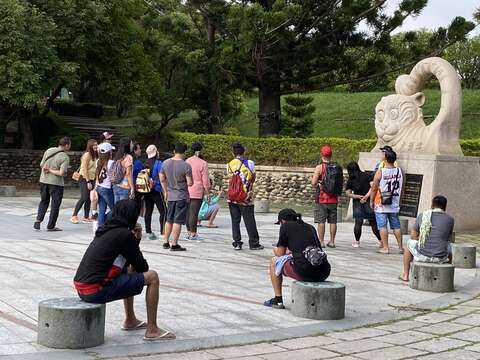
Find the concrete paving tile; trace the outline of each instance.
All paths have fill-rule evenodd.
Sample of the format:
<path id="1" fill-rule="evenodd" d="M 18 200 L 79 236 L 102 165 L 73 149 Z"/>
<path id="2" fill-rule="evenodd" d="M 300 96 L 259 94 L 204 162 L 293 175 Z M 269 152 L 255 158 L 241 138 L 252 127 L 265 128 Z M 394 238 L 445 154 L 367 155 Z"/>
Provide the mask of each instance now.
<path id="1" fill-rule="evenodd" d="M 465 325 L 480 326 L 480 314 L 476 313 L 472 314 L 470 314 L 453 320 L 454 323 L 463 324 Z"/>
<path id="2" fill-rule="evenodd" d="M 476 308 L 480 308 L 480 298 L 477 298 L 470 301 L 466 302 L 465 302 L 460 305 L 465 306 Z"/>
<path id="3" fill-rule="evenodd" d="M 420 327 L 424 326 L 424 324 L 417 321 L 409 320 L 405 320 L 401 321 L 395 322 L 389 324 L 378 326 L 374 328 L 377 329 L 396 332 L 401 331 L 409 330 Z"/>
<path id="4" fill-rule="evenodd" d="M 307 348 L 309 349 L 292 350 L 284 352 L 265 355 L 260 355 L 261 358 L 265 360 L 307 360 L 326 359 L 335 357 L 339 354 L 333 352 L 318 348 Z"/>
<path id="5" fill-rule="evenodd" d="M 428 352 L 435 353 L 452 350 L 461 347 L 471 344 L 465 341 L 455 339 L 445 338 L 435 338 L 430 340 L 429 340 L 407 345 L 408 347 Z"/>
<path id="6" fill-rule="evenodd" d="M 221 358 L 231 358 L 236 357 L 257 355 L 274 353 L 279 352 L 285 351 L 285 349 L 271 344 L 265 343 L 249 345 L 242 346 L 238 346 L 206 350 L 210 354 L 217 356 Z"/>
<path id="7" fill-rule="evenodd" d="M 280 342 L 275 342 L 272 344 L 280 347 L 292 350 L 312 347 L 328 345 L 342 341 L 340 340 L 329 337 L 323 336 L 318 336 L 314 337 L 308 337 L 285 340 Z"/>
<path id="8" fill-rule="evenodd" d="M 475 344 L 475 345 L 467 347 L 464 349 L 471 351 L 480 352 L 480 344 Z"/>
<path id="9" fill-rule="evenodd" d="M 399 346 L 394 347 L 366 352 L 360 354 L 356 354 L 356 356 L 362 359 L 369 360 L 375 359 L 388 360 L 397 360 L 411 358 L 416 358 L 420 355 L 424 354 L 425 352 L 417 350 Z"/>
<path id="10" fill-rule="evenodd" d="M 195 352 L 177 353 L 171 353 L 167 354 L 155 355 L 140 357 L 135 357 L 134 360 L 215 360 L 220 358 L 204 351 L 193 351 Z"/>
<path id="11" fill-rule="evenodd" d="M 348 341 L 340 343 L 324 346 L 322 347 L 325 349 L 337 352 L 337 353 L 344 354 L 348 355 L 362 352 L 382 348 L 391 347 L 392 345 L 387 343 L 371 339 L 361 339 L 363 340 Z"/>
<path id="12" fill-rule="evenodd" d="M 450 335 L 448 336 L 456 339 L 460 339 L 473 342 L 480 342 L 480 327 L 473 327 L 473 328 Z"/>
<path id="13" fill-rule="evenodd" d="M 423 333 L 416 331 L 409 330 L 401 332 L 374 338 L 376 340 L 396 345 L 404 345 L 408 344 L 422 341 L 428 339 L 433 338 L 435 335 Z"/>
<path id="14" fill-rule="evenodd" d="M 474 352 L 463 349 L 454 350 L 450 351 L 423 356 L 418 358 L 420 360 L 476 360 L 480 359 L 480 354 Z"/>
<path id="15" fill-rule="evenodd" d="M 455 306 L 455 307 L 444 310 L 441 311 L 441 313 L 460 316 L 466 315 L 476 311 L 476 309 L 472 307 L 468 306 Z"/>
<path id="16" fill-rule="evenodd" d="M 455 315 L 442 313 L 438 312 L 434 312 L 428 314 L 416 317 L 414 320 L 420 322 L 433 324 L 448 321 L 453 319 L 458 316 Z"/>
<path id="17" fill-rule="evenodd" d="M 391 332 L 383 330 L 372 328 L 361 328 L 357 329 L 341 332 L 327 333 L 326 336 L 332 337 L 337 339 L 350 341 L 362 339 L 375 337 L 390 334 Z"/>
<path id="18" fill-rule="evenodd" d="M 470 325 L 465 325 L 459 324 L 452 322 L 441 322 L 443 323 L 438 323 L 427 326 L 420 328 L 415 329 L 420 332 L 424 332 L 432 334 L 441 335 L 445 335 L 461 331 L 467 329 L 471 327 Z"/>

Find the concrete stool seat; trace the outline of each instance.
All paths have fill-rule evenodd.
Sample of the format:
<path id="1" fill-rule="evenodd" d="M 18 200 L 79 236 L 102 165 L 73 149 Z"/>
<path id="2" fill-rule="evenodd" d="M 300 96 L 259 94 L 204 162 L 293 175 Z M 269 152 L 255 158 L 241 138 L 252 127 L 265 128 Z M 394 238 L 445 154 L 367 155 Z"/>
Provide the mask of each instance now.
<path id="1" fill-rule="evenodd" d="M 43 301 L 39 303 L 38 330 L 38 343 L 47 347 L 63 349 L 76 349 L 92 347 L 100 345 L 104 343 L 105 318 L 105 304 L 92 304 L 84 302 L 77 298 L 57 298 Z"/>
<path id="2" fill-rule="evenodd" d="M 15 197 L 16 195 L 16 186 L 3 185 L 1 186 L 0 187 L 0 196 L 11 197 Z"/>
<path id="3" fill-rule="evenodd" d="M 465 268 L 467 269 L 476 268 L 476 249 L 475 245 L 469 244 L 452 244 L 452 264 L 457 268 Z"/>
<path id="4" fill-rule="evenodd" d="M 294 281 L 292 285 L 292 303 L 291 310 L 292 314 L 298 317 L 320 320 L 334 320 L 343 319 L 345 315 L 345 285 L 341 283 L 328 281 L 322 282 L 306 282 Z"/>
<path id="5" fill-rule="evenodd" d="M 454 292 L 454 266 L 451 264 L 445 264 L 425 263 L 413 261 L 411 268 L 409 286 L 414 289 L 425 291 L 444 293 L 443 292 Z"/>

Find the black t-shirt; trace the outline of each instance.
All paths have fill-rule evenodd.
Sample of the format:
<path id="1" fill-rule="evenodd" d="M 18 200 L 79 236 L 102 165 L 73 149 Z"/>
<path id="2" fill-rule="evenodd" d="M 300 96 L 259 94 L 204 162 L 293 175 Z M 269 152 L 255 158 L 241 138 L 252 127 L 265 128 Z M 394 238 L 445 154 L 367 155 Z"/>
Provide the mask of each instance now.
<path id="1" fill-rule="evenodd" d="M 312 266 L 305 258 L 302 252 L 309 246 L 321 246 L 317 238 L 315 227 L 306 223 L 300 223 L 293 221 L 281 225 L 279 236 L 278 246 L 286 247 L 292 252 L 295 270 L 299 275 L 303 276 L 306 281 L 322 281 L 326 279 L 330 272 L 330 265 L 326 260 L 321 266 Z"/>
<path id="2" fill-rule="evenodd" d="M 372 180 L 372 176 L 365 172 L 360 172 L 358 176 L 354 178 L 349 178 L 346 185 L 346 190 L 351 190 L 354 194 L 359 195 L 366 195 L 370 189 L 370 183 Z M 359 199 L 354 199 L 354 201 L 359 201 Z"/>

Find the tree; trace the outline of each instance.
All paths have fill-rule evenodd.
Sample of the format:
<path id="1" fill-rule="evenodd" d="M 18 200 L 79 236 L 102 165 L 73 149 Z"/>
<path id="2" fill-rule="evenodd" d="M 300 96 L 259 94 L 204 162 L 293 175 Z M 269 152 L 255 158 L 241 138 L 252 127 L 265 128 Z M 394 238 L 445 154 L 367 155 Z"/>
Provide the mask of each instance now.
<path id="1" fill-rule="evenodd" d="M 461 78 L 464 87 L 470 89 L 476 89 L 480 88 L 480 35 L 462 42 L 458 42 L 446 50 L 446 59 L 452 63 L 452 64 L 457 70 Z"/>
<path id="2" fill-rule="evenodd" d="M 313 126 L 315 121 L 312 115 L 316 108 L 312 105 L 313 97 L 295 96 L 286 96 L 284 99 L 286 103 L 283 107 L 283 111 L 284 113 L 281 120 L 281 128 L 280 133 L 281 135 L 297 137 L 305 137 L 311 135 L 313 131 Z"/>
<path id="3" fill-rule="evenodd" d="M 231 52 L 237 56 L 235 73 L 259 89 L 259 127 L 260 135 L 274 135 L 279 133 L 281 121 L 281 110 L 280 99 L 281 95 L 311 90 L 327 88 L 337 84 L 360 83 L 367 80 L 397 70 L 389 65 L 383 54 L 394 55 L 390 33 L 401 25 L 405 18 L 419 14 L 426 5 L 428 0 L 404 0 L 400 2 L 396 11 L 391 15 L 387 15 L 384 10 L 386 0 L 330 0 L 326 1 L 306 0 L 252 0 L 250 1 L 233 1 L 229 15 L 228 30 L 232 35 L 230 39 Z M 456 18 L 447 29 L 436 30 L 437 47 L 429 50 L 434 53 L 447 45 L 464 38 L 466 33 L 473 29 L 474 24 L 462 18 Z M 412 55 L 400 67 L 409 66 L 419 58 Z M 358 25 L 366 24 L 370 31 L 363 31 Z M 370 58 L 362 64 L 359 60 L 370 54 Z"/>

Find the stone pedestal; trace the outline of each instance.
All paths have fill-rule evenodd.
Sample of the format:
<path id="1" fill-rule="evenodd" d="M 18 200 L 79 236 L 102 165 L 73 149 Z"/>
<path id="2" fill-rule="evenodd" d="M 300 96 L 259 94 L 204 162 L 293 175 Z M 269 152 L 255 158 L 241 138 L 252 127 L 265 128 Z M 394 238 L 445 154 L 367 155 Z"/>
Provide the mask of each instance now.
<path id="1" fill-rule="evenodd" d="M 105 316 L 105 304 L 92 304 L 84 302 L 77 298 L 58 298 L 42 301 L 39 305 L 38 328 L 38 343 L 44 346 L 61 349 L 76 349 L 94 347 L 104 343 Z"/>
<path id="2" fill-rule="evenodd" d="M 467 269 L 476 268 L 476 247 L 471 244 L 452 244 L 452 264 L 457 268 L 465 268 Z"/>
<path id="3" fill-rule="evenodd" d="M 5 186 L 0 186 L 0 196 L 11 197 L 15 197 L 16 195 L 16 186 L 12 186 L 4 185 Z"/>
<path id="4" fill-rule="evenodd" d="M 292 302 L 291 311 L 294 316 L 305 318 L 320 320 L 334 320 L 343 319 L 345 315 L 345 285 L 337 282 L 321 282 L 315 283 L 294 281 L 292 284 Z"/>
<path id="5" fill-rule="evenodd" d="M 444 293 L 445 292 L 454 292 L 454 266 L 451 264 L 441 264 L 425 263 L 413 261 L 411 265 L 410 279 L 409 286 L 414 289 L 425 291 Z"/>
<path id="6" fill-rule="evenodd" d="M 480 216 L 480 180 L 480 158 L 457 155 L 438 155 L 398 153 L 397 161 L 403 172 L 409 174 L 423 174 L 423 180 L 418 211 L 419 213 L 430 208 L 432 198 L 436 195 L 446 196 L 448 200 L 447 212 L 455 218 L 455 231 L 472 231 L 479 230 L 480 226 L 478 220 Z M 359 164 L 362 170 L 372 171 L 381 158 L 381 152 L 372 152 L 368 153 L 362 152 L 359 156 Z"/>
<path id="7" fill-rule="evenodd" d="M 268 200 L 255 200 L 254 203 L 254 209 L 256 213 L 269 213 L 270 207 L 270 201 Z"/>
<path id="8" fill-rule="evenodd" d="M 409 233 L 408 229 L 409 225 L 408 219 L 400 219 L 401 229 L 401 234 L 404 235 L 408 235 Z"/>

